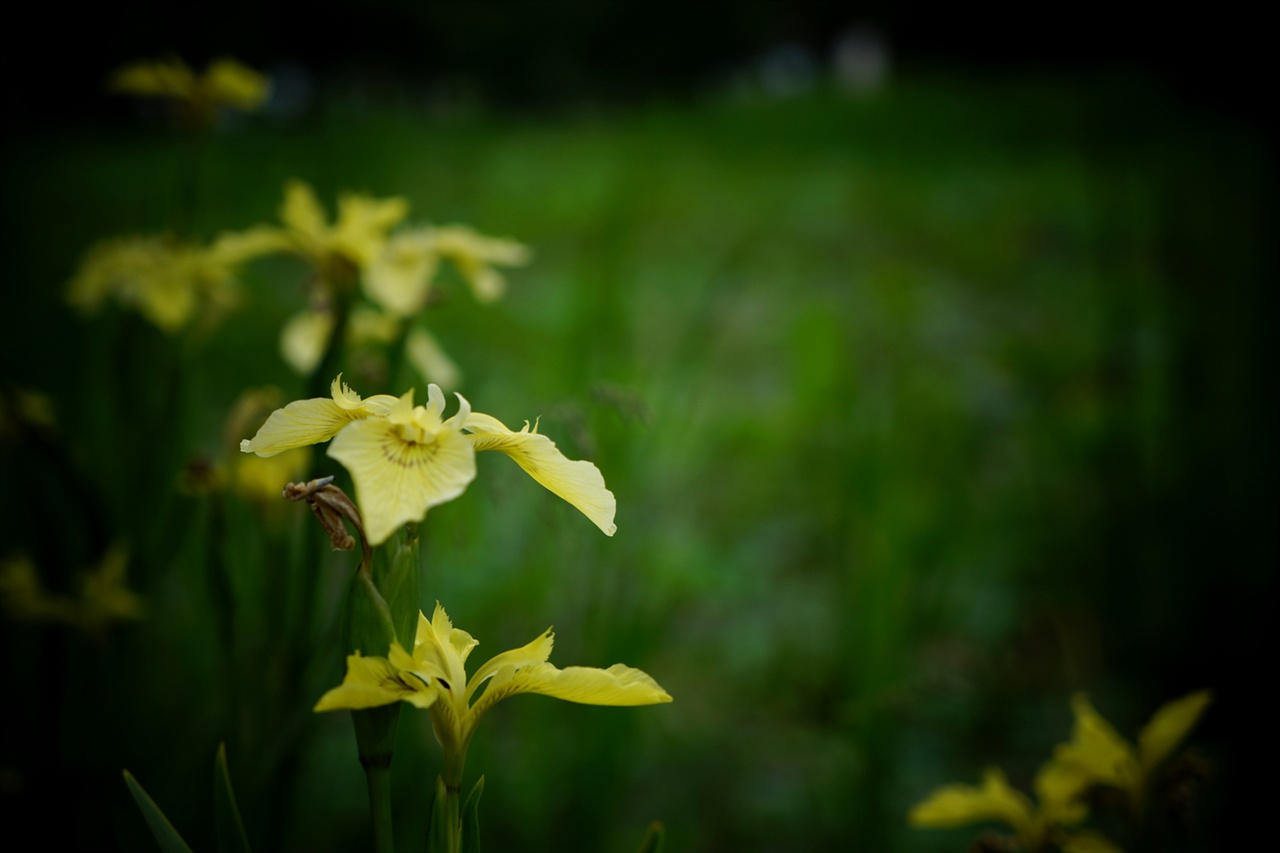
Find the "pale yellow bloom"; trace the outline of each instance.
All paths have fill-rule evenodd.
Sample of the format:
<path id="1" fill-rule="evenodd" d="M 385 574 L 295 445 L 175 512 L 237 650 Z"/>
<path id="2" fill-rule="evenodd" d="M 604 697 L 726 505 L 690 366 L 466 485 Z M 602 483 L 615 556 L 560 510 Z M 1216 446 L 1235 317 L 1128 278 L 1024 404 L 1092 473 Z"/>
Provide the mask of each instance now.
<path id="1" fill-rule="evenodd" d="M 347 657 L 347 672 L 342 685 L 327 692 L 316 705 L 315 711 L 347 709 L 357 710 L 403 701 L 430 710 L 436 735 L 460 774 L 461 762 L 481 717 L 497 702 L 520 693 L 536 693 L 586 705 L 635 706 L 672 702 L 672 697 L 645 672 L 618 663 L 606 669 L 579 667 L 558 668 L 547 662 L 554 643 L 550 628 L 525 646 L 493 656 L 468 679 L 464 663 L 478 643 L 469 633 L 455 628 L 439 602 L 430 621 L 421 612 L 411 655 L 397 642 L 392 644 L 388 657 L 365 657 L 358 653 Z"/>
<path id="2" fill-rule="evenodd" d="M 298 373 L 308 376 L 320 363 L 333 332 L 334 318 L 330 311 L 307 308 L 287 320 L 280 336 L 280 353 L 285 362 Z"/>
<path id="3" fill-rule="evenodd" d="M 445 397 L 438 385 L 429 385 L 427 406 L 414 406 L 412 389 L 399 398 L 381 394 L 365 400 L 336 378 L 331 386 L 331 397 L 296 401 L 274 412 L 254 437 L 241 443 L 241 450 L 267 457 L 288 449 L 333 440 L 327 453 L 350 471 L 371 544 L 381 544 L 403 523 L 421 520 L 429 508 L 458 497 L 475 476 L 474 453 L 483 450 L 500 450 L 508 455 L 538 482 L 580 510 L 607 535 L 614 535 L 616 501 L 595 464 L 566 459 L 549 439 L 527 425 L 516 433 L 491 416 L 471 411 L 469 403 L 458 394 L 459 410 L 451 418 L 444 419 Z"/>
<path id="4" fill-rule="evenodd" d="M 111 78 L 110 87 L 117 92 L 141 96 L 168 98 L 179 104 L 194 117 L 207 120 L 219 106 L 225 106 L 247 111 L 257 110 L 266 102 L 271 83 L 267 77 L 233 60 L 222 58 L 211 63 L 202 76 L 197 77 L 182 60 L 174 59 L 138 62 L 120 69 Z"/>
<path id="5" fill-rule="evenodd" d="M 447 390 L 458 386 L 461 375 L 460 369 L 443 350 L 434 336 L 421 327 L 415 327 L 409 332 L 405 345 L 405 352 L 407 360 L 427 382 L 436 384 Z"/>
<path id="6" fill-rule="evenodd" d="M 226 254 L 221 243 L 206 247 L 155 236 L 119 238 L 99 244 L 89 251 L 69 286 L 68 301 L 82 310 L 95 311 L 109 298 L 136 310 L 163 331 L 172 334 L 182 329 L 198 314 L 208 318 L 225 312 L 234 306 L 238 300 L 233 257 Z"/>

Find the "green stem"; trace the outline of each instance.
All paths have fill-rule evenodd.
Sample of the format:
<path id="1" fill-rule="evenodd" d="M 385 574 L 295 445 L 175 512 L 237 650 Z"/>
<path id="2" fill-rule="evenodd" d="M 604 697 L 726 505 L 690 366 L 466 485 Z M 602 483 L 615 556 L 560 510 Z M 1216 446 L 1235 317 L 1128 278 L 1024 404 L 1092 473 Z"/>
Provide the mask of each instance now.
<path id="1" fill-rule="evenodd" d="M 385 762 L 363 762 L 367 781 L 374 835 L 374 848 L 377 853 L 393 853 L 393 846 L 390 774 L 390 761 Z"/>

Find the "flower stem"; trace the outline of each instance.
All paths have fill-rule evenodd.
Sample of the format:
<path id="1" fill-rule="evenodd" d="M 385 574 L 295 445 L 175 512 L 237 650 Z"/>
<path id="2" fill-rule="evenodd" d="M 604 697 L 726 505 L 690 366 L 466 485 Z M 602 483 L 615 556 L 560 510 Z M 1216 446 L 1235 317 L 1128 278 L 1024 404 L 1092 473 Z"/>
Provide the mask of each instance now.
<path id="1" fill-rule="evenodd" d="M 393 844 L 390 775 L 390 761 L 384 764 L 380 762 L 369 762 L 364 765 L 367 781 L 374 835 L 374 848 L 377 853 L 393 853 Z"/>

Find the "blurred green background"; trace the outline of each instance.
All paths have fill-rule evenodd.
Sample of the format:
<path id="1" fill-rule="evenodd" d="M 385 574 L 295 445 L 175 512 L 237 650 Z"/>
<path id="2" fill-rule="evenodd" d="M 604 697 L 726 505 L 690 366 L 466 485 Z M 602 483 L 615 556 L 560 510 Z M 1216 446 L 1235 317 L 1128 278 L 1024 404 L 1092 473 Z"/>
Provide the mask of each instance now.
<path id="1" fill-rule="evenodd" d="M 229 119 L 200 152 L 193 237 L 274 221 L 285 180 L 304 178 L 329 206 L 343 189 L 408 198 L 413 222 L 461 223 L 532 246 L 533 264 L 511 273 L 504 301 L 477 306 L 454 281 L 428 316 L 432 331 L 463 369 L 468 400 L 512 426 L 534 416 L 570 457 L 595 460 L 618 499 L 618 536 L 608 539 L 505 461 L 485 456 L 467 494 L 427 515 L 423 609 L 439 598 L 486 658 L 555 625 L 557 665 L 627 663 L 650 672 L 676 700 L 650 709 L 592 708 L 520 696 L 485 717 L 467 767 L 488 777 L 481 812 L 487 849 L 634 851 L 651 819 L 665 822 L 670 850 L 958 850 L 977 833 L 908 829 L 905 812 L 936 787 L 1000 765 L 1020 787 L 1070 730 L 1069 695 L 1082 689 L 1128 739 L 1162 702 L 1206 686 L 1217 701 L 1192 739 L 1214 765 L 1189 849 L 1227 849 L 1261 795 L 1245 778 L 1268 719 L 1257 697 L 1275 611 L 1275 394 L 1267 388 L 1274 321 L 1274 176 L 1270 145 L 1237 92 L 1206 96 L 1163 54 L 1100 64 L 1076 63 L 1060 39 L 1041 55 L 1026 44 L 987 61 L 883 9 L 867 23 L 829 3 L 714 6 L 676 36 L 658 6 L 549 4 L 323 7 L 325 40 L 300 38 L 283 12 L 250 29 L 224 19 L 196 32 L 160 16 L 120 13 L 119 40 L 90 44 L 16 104 L 3 140 L 2 387 L 47 393 L 57 416 L 52 432 L 5 431 L 0 449 L 6 555 L 29 554 L 49 588 L 63 591 L 116 540 L 130 546 L 129 584 L 145 598 L 146 618 L 96 638 L 56 625 L 0 619 L 4 672 L 0 806 L 12 819 L 57 805 L 64 840 L 80 848 L 154 849 L 119 775 L 128 766 L 197 850 L 213 847 L 210 765 L 223 740 L 251 838 L 260 849 L 363 849 L 368 841 L 366 792 L 347 718 L 308 710 L 342 675 L 335 619 L 352 558 L 328 553 L 304 571 L 297 562 L 319 530 L 302 506 L 275 506 L 270 517 L 177 488 L 192 459 L 221 459 L 225 416 L 243 389 L 274 383 L 290 401 L 305 391 L 277 354 L 279 327 L 302 303 L 303 268 L 284 258 L 249 265 L 244 306 L 205 340 L 172 339 L 120 309 L 84 319 L 64 305 L 65 286 L 88 247 L 113 235 L 162 232 L 176 215 L 183 151 L 156 111 L 104 93 L 101 81 L 120 62 L 176 51 L 197 65 L 225 51 L 274 74 L 279 88 L 266 113 Z M 398 842 L 419 850 L 438 756 L 426 715 L 405 707 L 395 763 Z"/>

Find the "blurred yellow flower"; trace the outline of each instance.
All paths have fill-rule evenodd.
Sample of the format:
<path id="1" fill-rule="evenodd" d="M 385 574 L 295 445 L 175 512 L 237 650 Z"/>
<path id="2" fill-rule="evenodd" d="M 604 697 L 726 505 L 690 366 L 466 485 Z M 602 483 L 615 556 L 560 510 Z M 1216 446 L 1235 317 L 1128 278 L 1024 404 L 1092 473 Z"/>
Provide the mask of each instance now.
<path id="1" fill-rule="evenodd" d="M 299 256 L 315 269 L 325 286 L 334 286 L 349 280 L 380 254 L 389 231 L 407 215 L 409 204 L 402 198 L 375 199 L 358 193 L 339 196 L 337 220 L 330 226 L 326 212 L 309 185 L 299 179 L 286 183 L 284 200 L 279 211 L 284 229 L 261 226 L 252 230 L 259 248 L 287 251 Z"/>
<path id="2" fill-rule="evenodd" d="M 190 119 L 202 122 L 211 120 L 219 107 L 231 107 L 246 111 L 258 110 L 265 102 L 270 90 L 270 82 L 267 77 L 233 60 L 224 58 L 213 61 L 199 78 L 181 59 L 171 59 L 137 62 L 117 70 L 111 77 L 110 88 L 121 93 L 147 97 L 159 97 L 171 99 Z"/>
<path id="3" fill-rule="evenodd" d="M 529 250 L 517 241 L 483 236 L 467 226 L 456 226 L 426 227 L 401 232 L 390 239 L 381 252 L 369 265 L 364 280 L 366 295 L 387 311 L 402 317 L 414 316 L 425 307 L 441 259 L 448 260 L 456 266 L 480 302 L 492 302 L 504 293 L 505 281 L 492 265 L 514 266 L 528 263 Z"/>
<path id="4" fill-rule="evenodd" d="M 465 661 L 478 642 L 466 632 L 455 628 L 439 602 L 430 621 L 421 612 L 411 655 L 397 642 L 392 644 L 388 657 L 366 657 L 357 652 L 347 657 L 347 671 L 342 684 L 323 695 L 315 707 L 316 711 L 369 708 L 404 701 L 430 711 L 436 736 L 446 751 L 446 762 L 458 777 L 470 741 L 482 716 L 499 701 L 520 693 L 536 693 L 586 705 L 635 706 L 672 702 L 672 697 L 645 672 L 618 663 L 606 669 L 586 667 L 559 669 L 547 662 L 553 646 L 553 635 L 550 629 L 525 646 L 494 656 L 467 679 Z"/>
<path id="5" fill-rule="evenodd" d="M 123 547 L 116 546 L 109 549 L 97 567 L 80 574 L 78 596 L 55 595 L 45 589 L 31 560 L 22 554 L 0 562 L 0 602 L 13 618 L 25 621 L 60 622 L 99 636 L 113 623 L 141 618 L 143 609 L 140 598 L 125 586 L 128 553 Z"/>
<path id="6" fill-rule="evenodd" d="M 95 312 L 109 298 L 136 310 L 165 333 L 176 334 L 198 315 L 206 322 L 213 322 L 234 307 L 239 300 L 234 268 L 240 257 L 221 241 L 206 247 L 159 236 L 115 238 L 94 246 L 87 254 L 69 285 L 67 298 L 72 305 L 86 312 Z"/>
<path id="7" fill-rule="evenodd" d="M 1111 785 L 1127 792 L 1136 808 L 1142 808 L 1148 783 L 1155 771 L 1189 733 L 1212 700 L 1211 690 L 1200 690 L 1166 704 L 1159 709 L 1139 734 L 1137 750 L 1118 735 L 1108 722 L 1097 713 L 1084 693 L 1078 693 L 1071 699 L 1075 722 L 1071 741 L 1055 748 L 1054 762 L 1071 769 L 1082 777 L 1087 785 Z"/>
<path id="8" fill-rule="evenodd" d="M 264 456 L 333 439 L 327 454 L 344 465 L 350 471 L 371 545 L 381 544 L 403 523 L 421 520 L 429 508 L 458 497 L 475 476 L 475 451 L 498 450 L 507 454 L 539 483 L 580 510 L 607 535 L 614 535 L 616 501 L 595 464 L 566 459 L 551 440 L 526 426 L 516 433 L 489 415 L 471 411 L 469 403 L 458 394 L 459 411 L 444 420 L 445 397 L 438 385 L 429 385 L 427 406 L 414 406 L 412 388 L 402 396 L 377 395 L 364 400 L 337 378 L 331 385 L 331 397 L 297 401 L 273 412 L 253 439 L 241 442 L 241 450 Z"/>
<path id="9" fill-rule="evenodd" d="M 978 787 L 957 784 L 945 786 L 936 790 L 909 812 L 908 820 L 911 825 L 923 828 L 952 828 L 983 822 L 1001 823 L 1013 829 L 1021 849 L 1034 852 L 1044 850 L 1050 842 L 1065 853 L 1101 853 L 1120 850 L 1104 837 L 1094 832 L 1066 828 L 1082 822 L 1087 815 L 1086 807 L 1075 800 L 1087 783 L 1067 769 L 1050 762 L 1041 768 L 1034 782 L 1039 805 L 1035 808 L 1028 797 L 1008 784 L 1003 772 L 993 767 L 985 771 L 982 785 Z"/>

